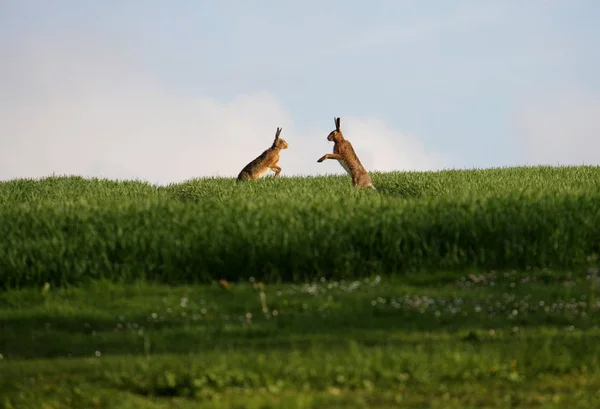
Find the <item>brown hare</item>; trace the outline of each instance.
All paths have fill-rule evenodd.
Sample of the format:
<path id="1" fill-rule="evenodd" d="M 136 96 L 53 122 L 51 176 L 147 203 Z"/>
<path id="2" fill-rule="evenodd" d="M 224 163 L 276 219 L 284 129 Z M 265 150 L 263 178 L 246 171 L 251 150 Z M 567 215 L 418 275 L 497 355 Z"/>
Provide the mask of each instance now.
<path id="1" fill-rule="evenodd" d="M 330 132 L 326 140 L 334 142 L 333 154 L 326 154 L 320 158 L 317 162 L 322 162 L 327 159 L 337 160 L 350 176 L 354 187 L 361 188 L 368 188 L 375 189 L 372 183 L 370 176 L 360 161 L 353 148 L 350 142 L 344 138 L 340 126 L 340 118 L 334 118 L 336 129 Z"/>
<path id="2" fill-rule="evenodd" d="M 245 166 L 239 174 L 237 178 L 238 181 L 242 181 L 255 180 L 265 175 L 269 170 L 273 170 L 275 173 L 274 177 L 278 177 L 282 170 L 281 167 L 277 166 L 280 158 L 280 150 L 288 148 L 288 143 L 279 137 L 282 130 L 283 129 L 278 127 L 273 144 L 259 156 Z"/>

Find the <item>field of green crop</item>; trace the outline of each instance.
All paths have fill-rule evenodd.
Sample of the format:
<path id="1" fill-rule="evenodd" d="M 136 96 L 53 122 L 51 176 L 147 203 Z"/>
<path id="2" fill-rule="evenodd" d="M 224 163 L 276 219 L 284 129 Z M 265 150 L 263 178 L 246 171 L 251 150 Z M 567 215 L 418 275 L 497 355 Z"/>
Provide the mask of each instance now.
<path id="1" fill-rule="evenodd" d="M 336 279 L 383 275 L 481 269 L 569 268 L 582 265 L 588 256 L 598 253 L 600 245 L 600 167 L 541 167 L 480 170 L 452 170 L 441 172 L 373 174 L 377 192 L 354 190 L 346 176 L 268 179 L 239 185 L 232 179 L 200 179 L 160 188 L 139 182 L 119 182 L 56 177 L 39 181 L 19 180 L 0 183 L 0 269 L 3 288 L 72 284 L 100 278 L 127 282 L 142 279 L 171 284 L 254 277 L 263 280 Z"/>
<path id="2" fill-rule="evenodd" d="M 66 177 L 0 182 L 0 408 L 222 408 L 227 409 L 308 408 L 600 408 L 600 261 L 600 167 L 516 168 L 410 173 L 373 173 L 376 191 L 354 190 L 346 176 L 268 179 L 240 184 L 228 178 L 199 179 L 163 187 L 132 181 L 123 182 Z"/>

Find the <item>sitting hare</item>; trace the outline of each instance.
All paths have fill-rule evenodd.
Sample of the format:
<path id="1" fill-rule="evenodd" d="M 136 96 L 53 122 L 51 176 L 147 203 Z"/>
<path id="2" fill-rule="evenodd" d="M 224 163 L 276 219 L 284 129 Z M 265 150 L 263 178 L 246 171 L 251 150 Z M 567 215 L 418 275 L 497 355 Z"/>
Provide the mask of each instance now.
<path id="1" fill-rule="evenodd" d="M 326 154 L 316 161 L 321 162 L 327 159 L 337 160 L 350 176 L 354 187 L 364 187 L 374 189 L 370 176 L 361 163 L 350 142 L 344 138 L 340 126 L 340 118 L 334 118 L 336 129 L 330 132 L 326 140 L 334 142 L 333 154 Z"/>
<path id="2" fill-rule="evenodd" d="M 288 148 L 288 143 L 279 137 L 282 128 L 277 128 L 275 139 L 271 147 L 266 150 L 255 159 L 246 165 L 238 175 L 237 180 L 240 181 L 255 180 L 265 175 L 269 170 L 273 170 L 275 173 L 274 177 L 278 177 L 282 169 L 277 165 L 280 158 L 280 150 Z"/>

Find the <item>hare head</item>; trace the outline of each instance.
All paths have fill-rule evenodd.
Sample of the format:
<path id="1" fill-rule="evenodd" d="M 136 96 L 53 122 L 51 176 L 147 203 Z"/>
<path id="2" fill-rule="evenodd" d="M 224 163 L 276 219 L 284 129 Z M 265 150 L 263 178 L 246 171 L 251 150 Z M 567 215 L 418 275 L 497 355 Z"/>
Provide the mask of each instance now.
<path id="1" fill-rule="evenodd" d="M 278 127 L 272 147 L 274 148 L 283 149 L 287 149 L 289 146 L 287 142 L 283 139 L 279 137 L 280 134 L 282 130 L 283 129 Z"/>
<path id="2" fill-rule="evenodd" d="M 340 118 L 338 117 L 334 117 L 334 121 L 336 128 L 335 130 L 331 131 L 327 137 L 327 140 L 336 143 L 344 139 L 344 138 L 341 131 L 340 124 Z"/>

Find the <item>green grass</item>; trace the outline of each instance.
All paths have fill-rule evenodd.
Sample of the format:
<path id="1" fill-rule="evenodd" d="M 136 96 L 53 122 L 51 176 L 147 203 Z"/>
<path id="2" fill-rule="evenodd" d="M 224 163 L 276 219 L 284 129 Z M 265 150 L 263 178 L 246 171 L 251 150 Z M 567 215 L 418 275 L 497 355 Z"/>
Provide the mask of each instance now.
<path id="1" fill-rule="evenodd" d="M 266 313 L 261 302 L 260 287 L 244 282 L 225 289 L 216 285 L 170 286 L 146 283 L 119 285 L 105 281 L 77 287 L 12 290 L 0 294 L 0 407 L 31 408 L 97 407 L 102 408 L 270 408 L 381 408 L 398 407 L 417 408 L 594 407 L 600 404 L 600 341 L 600 319 L 595 270 L 566 273 L 491 272 L 453 280 L 440 273 L 426 284 L 416 279 L 391 280 L 380 278 L 346 281 L 318 280 L 312 284 L 265 284 Z"/>
<path id="2" fill-rule="evenodd" d="M 373 173 L 373 180 L 379 191 L 355 191 L 346 176 L 268 179 L 242 185 L 228 178 L 199 179 L 160 188 L 136 181 L 122 182 L 66 177 L 11 181 L 0 184 L 0 283 L 5 289 L 32 286 L 77 284 L 99 279 L 127 282 L 142 280 L 176 284 L 208 282 L 222 278 L 233 280 L 252 277 L 272 281 L 304 280 L 322 276 L 331 279 L 348 279 L 379 275 L 386 276 L 472 269 L 576 268 L 600 250 L 600 167 L 539 167 L 411 173 Z"/>
<path id="3" fill-rule="evenodd" d="M 537 167 L 412 173 L 373 173 L 377 192 L 354 190 L 345 176 L 268 179 L 242 185 L 228 178 L 197 179 L 160 188 L 140 181 L 115 181 L 66 177 L 0 182 L 0 409 L 9 408 L 395 408 L 587 408 L 600 406 L 600 310 L 597 258 L 600 248 L 600 167 Z M 220 287 L 217 279 L 229 279 L 232 288 Z"/>

